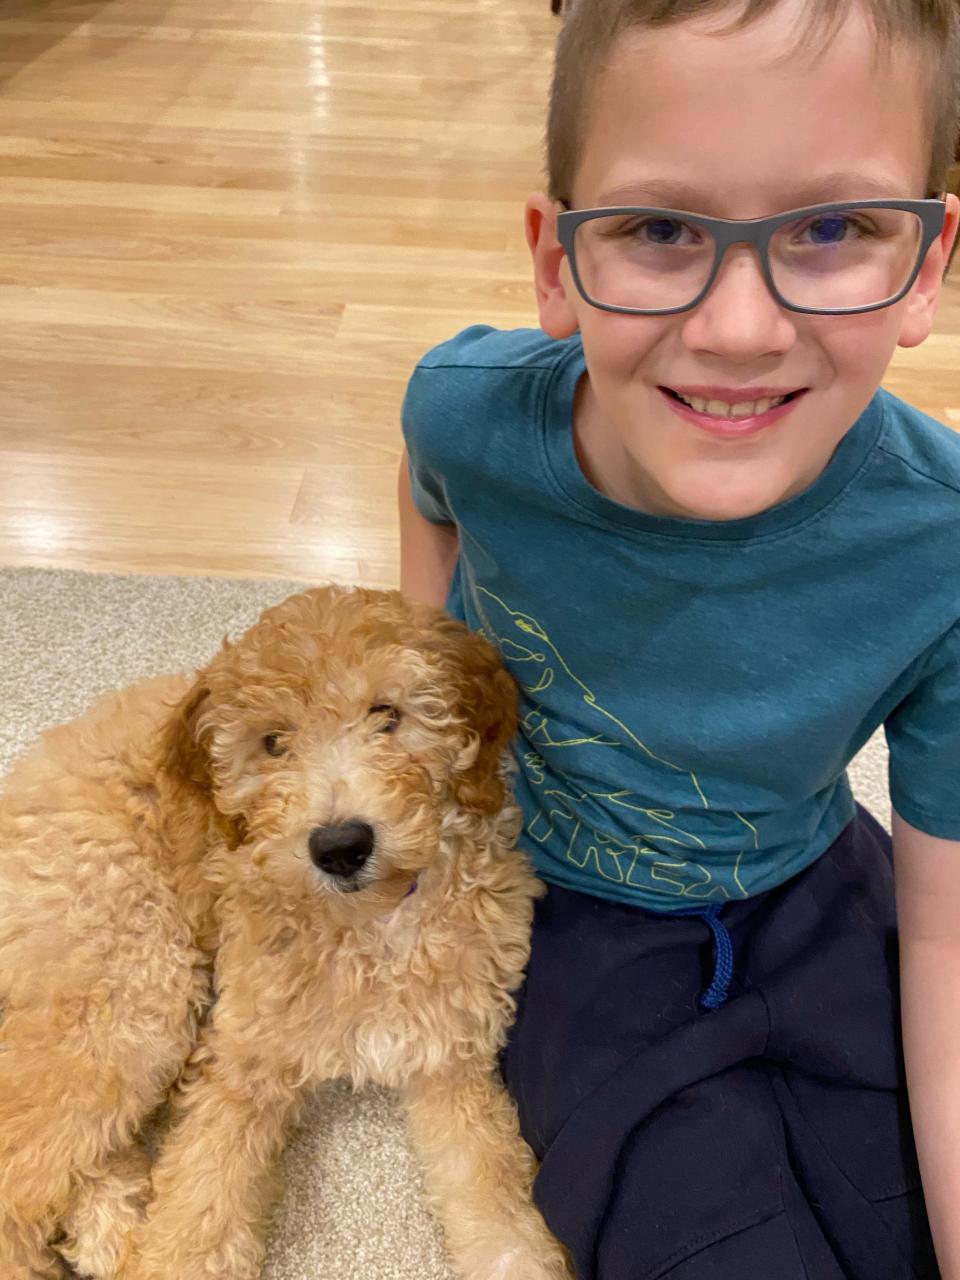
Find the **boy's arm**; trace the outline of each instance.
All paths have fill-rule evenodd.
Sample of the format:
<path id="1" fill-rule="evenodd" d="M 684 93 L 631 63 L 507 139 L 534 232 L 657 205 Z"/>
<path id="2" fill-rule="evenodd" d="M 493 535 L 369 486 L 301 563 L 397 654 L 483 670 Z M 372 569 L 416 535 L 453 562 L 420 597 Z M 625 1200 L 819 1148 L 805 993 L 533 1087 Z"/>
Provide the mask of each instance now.
<path id="1" fill-rule="evenodd" d="M 434 523 L 426 519 L 417 508 L 413 500 L 407 452 L 403 450 L 398 481 L 398 495 L 400 538 L 400 590 L 410 598 L 444 608 L 457 561 L 460 546 L 456 525 Z"/>
<path id="2" fill-rule="evenodd" d="M 912 1119 L 918 1150 L 928 1211 L 943 1280 L 960 1280 L 960 1097 L 960 842 L 930 836 L 909 825 L 894 811 L 893 832 L 899 934 L 903 1036 Z"/>

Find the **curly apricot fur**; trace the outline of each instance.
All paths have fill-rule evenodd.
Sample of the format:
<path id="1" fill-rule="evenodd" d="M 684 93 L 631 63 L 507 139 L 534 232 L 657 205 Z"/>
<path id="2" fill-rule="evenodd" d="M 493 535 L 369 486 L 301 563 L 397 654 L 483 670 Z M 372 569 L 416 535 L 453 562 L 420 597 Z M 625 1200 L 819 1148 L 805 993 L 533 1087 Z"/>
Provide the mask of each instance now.
<path id="1" fill-rule="evenodd" d="M 225 646 L 196 678 L 167 677 L 108 695 L 79 720 L 52 730 L 14 767 L 0 796 L 0 1274 L 6 1280 L 62 1276 L 62 1259 L 100 1280 L 253 1280 L 259 1274 L 279 1152 L 308 1087 L 337 1076 L 395 1086 L 405 1096 L 428 1197 L 445 1226 L 452 1264 L 467 1280 L 562 1280 L 567 1265 L 529 1199 L 534 1165 L 495 1069 L 527 958 L 533 899 L 542 890 L 515 844 L 520 818 L 510 799 L 508 745 L 516 725 L 516 692 L 491 646 L 442 614 L 393 593 L 324 587 L 271 608 L 239 641 Z M 351 884 L 316 869 L 307 850 L 314 828 L 358 821 L 373 829 L 374 850 Z M 173 1123 L 151 1172 L 137 1141 L 144 1118 L 168 1099 Z"/>

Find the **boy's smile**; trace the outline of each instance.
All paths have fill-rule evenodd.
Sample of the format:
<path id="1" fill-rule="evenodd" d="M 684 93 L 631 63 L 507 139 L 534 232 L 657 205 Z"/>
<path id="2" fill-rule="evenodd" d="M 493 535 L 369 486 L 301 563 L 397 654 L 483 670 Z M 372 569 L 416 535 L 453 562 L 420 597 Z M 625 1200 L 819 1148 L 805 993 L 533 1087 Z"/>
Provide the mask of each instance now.
<path id="1" fill-rule="evenodd" d="M 739 388 L 682 386 L 674 388 L 658 387 L 669 408 L 698 428 L 721 438 L 741 438 L 758 432 L 787 416 L 791 407 L 807 391 L 761 387 Z"/>
<path id="2" fill-rule="evenodd" d="M 722 521 L 750 516 L 787 500 L 813 483 L 879 386 L 896 345 L 916 346 L 930 331 L 943 270 L 957 225 L 958 200 L 949 196 L 946 226 L 907 297 L 884 310 L 844 316 L 819 316 L 788 311 L 769 292 L 752 247 L 733 245 L 709 294 L 692 311 L 660 317 L 601 312 L 581 298 L 556 238 L 556 205 L 540 194 L 527 203 L 527 230 L 535 263 L 541 323 L 556 338 L 580 329 L 589 372 L 578 390 L 574 415 L 575 440 L 582 467 L 593 484 L 614 499 L 654 514 Z M 795 33 L 801 0 L 786 0 L 766 17 L 737 33 L 717 34 L 731 13 L 623 35 L 592 89 L 576 185 L 567 196 L 572 209 L 648 204 L 729 219 L 757 218 L 826 201 L 923 198 L 929 148 L 922 93 L 925 71 L 919 56 L 901 43 L 886 57 L 865 17 L 855 6 L 824 53 L 800 50 Z"/>

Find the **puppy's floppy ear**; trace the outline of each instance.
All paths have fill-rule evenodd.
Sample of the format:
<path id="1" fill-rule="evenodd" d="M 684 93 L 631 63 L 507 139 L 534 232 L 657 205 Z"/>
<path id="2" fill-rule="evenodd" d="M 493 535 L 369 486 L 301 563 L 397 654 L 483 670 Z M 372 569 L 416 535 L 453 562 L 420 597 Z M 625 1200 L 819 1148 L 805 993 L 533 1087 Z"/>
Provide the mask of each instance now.
<path id="1" fill-rule="evenodd" d="M 462 763 L 452 783 L 455 798 L 464 809 L 477 813 L 496 814 L 505 804 L 504 785 L 499 774 L 499 764 L 504 751 L 516 733 L 518 720 L 518 689 L 496 650 L 489 642 L 460 622 L 445 618 L 438 625 L 439 649 L 455 691 L 456 712 L 465 722 L 470 738 L 461 755 Z"/>
<path id="2" fill-rule="evenodd" d="M 167 769 L 177 777 L 212 795 L 212 779 L 209 757 L 199 738 L 198 727 L 199 714 L 211 692 L 202 681 L 194 685 L 177 707 L 167 728 L 165 762 Z"/>
<path id="3" fill-rule="evenodd" d="M 165 763 L 169 772 L 202 792 L 210 803 L 214 823 L 225 839 L 231 850 L 237 849 L 246 837 L 246 825 L 242 816 L 225 815 L 216 807 L 210 758 L 199 732 L 199 719 L 211 692 L 201 679 L 188 693 L 175 710 L 167 729 Z"/>

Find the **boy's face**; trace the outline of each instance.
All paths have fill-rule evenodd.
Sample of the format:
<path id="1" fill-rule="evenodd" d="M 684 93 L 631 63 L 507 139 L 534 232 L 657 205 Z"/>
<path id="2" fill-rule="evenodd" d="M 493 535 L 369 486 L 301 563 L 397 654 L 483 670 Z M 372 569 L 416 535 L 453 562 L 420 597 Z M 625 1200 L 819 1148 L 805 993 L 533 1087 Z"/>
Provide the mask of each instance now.
<path id="1" fill-rule="evenodd" d="M 527 233 L 534 259 L 541 324 L 550 335 L 563 338 L 580 328 L 589 372 L 578 391 L 574 434 L 585 473 L 608 496 L 654 514 L 718 520 L 746 517 L 777 505 L 811 485 L 874 394 L 897 344 L 913 347 L 928 335 L 958 215 L 958 198 L 949 196 L 945 231 L 929 252 L 919 278 L 905 299 L 883 310 L 843 317 L 794 313 L 779 306 L 765 285 L 754 250 L 744 245 L 731 247 L 710 293 L 693 311 L 669 316 L 634 316 L 599 311 L 580 298 L 556 235 L 556 206 L 540 194 L 527 202 Z M 658 206 L 731 219 L 756 218 L 827 201 L 879 198 L 922 198 L 929 155 L 921 92 L 925 69 L 900 40 L 891 59 L 878 57 L 873 28 L 855 7 L 826 51 L 815 57 L 799 52 L 795 25 L 804 0 L 785 0 L 765 18 L 737 34 L 717 36 L 718 21 L 695 20 L 623 36 L 594 86 L 579 171 L 569 199 L 572 209 L 622 205 Z M 749 435 L 721 436 L 684 416 L 664 387 L 709 399 L 704 389 L 723 390 L 746 402 L 760 398 L 752 391 L 802 392 L 776 421 Z"/>

